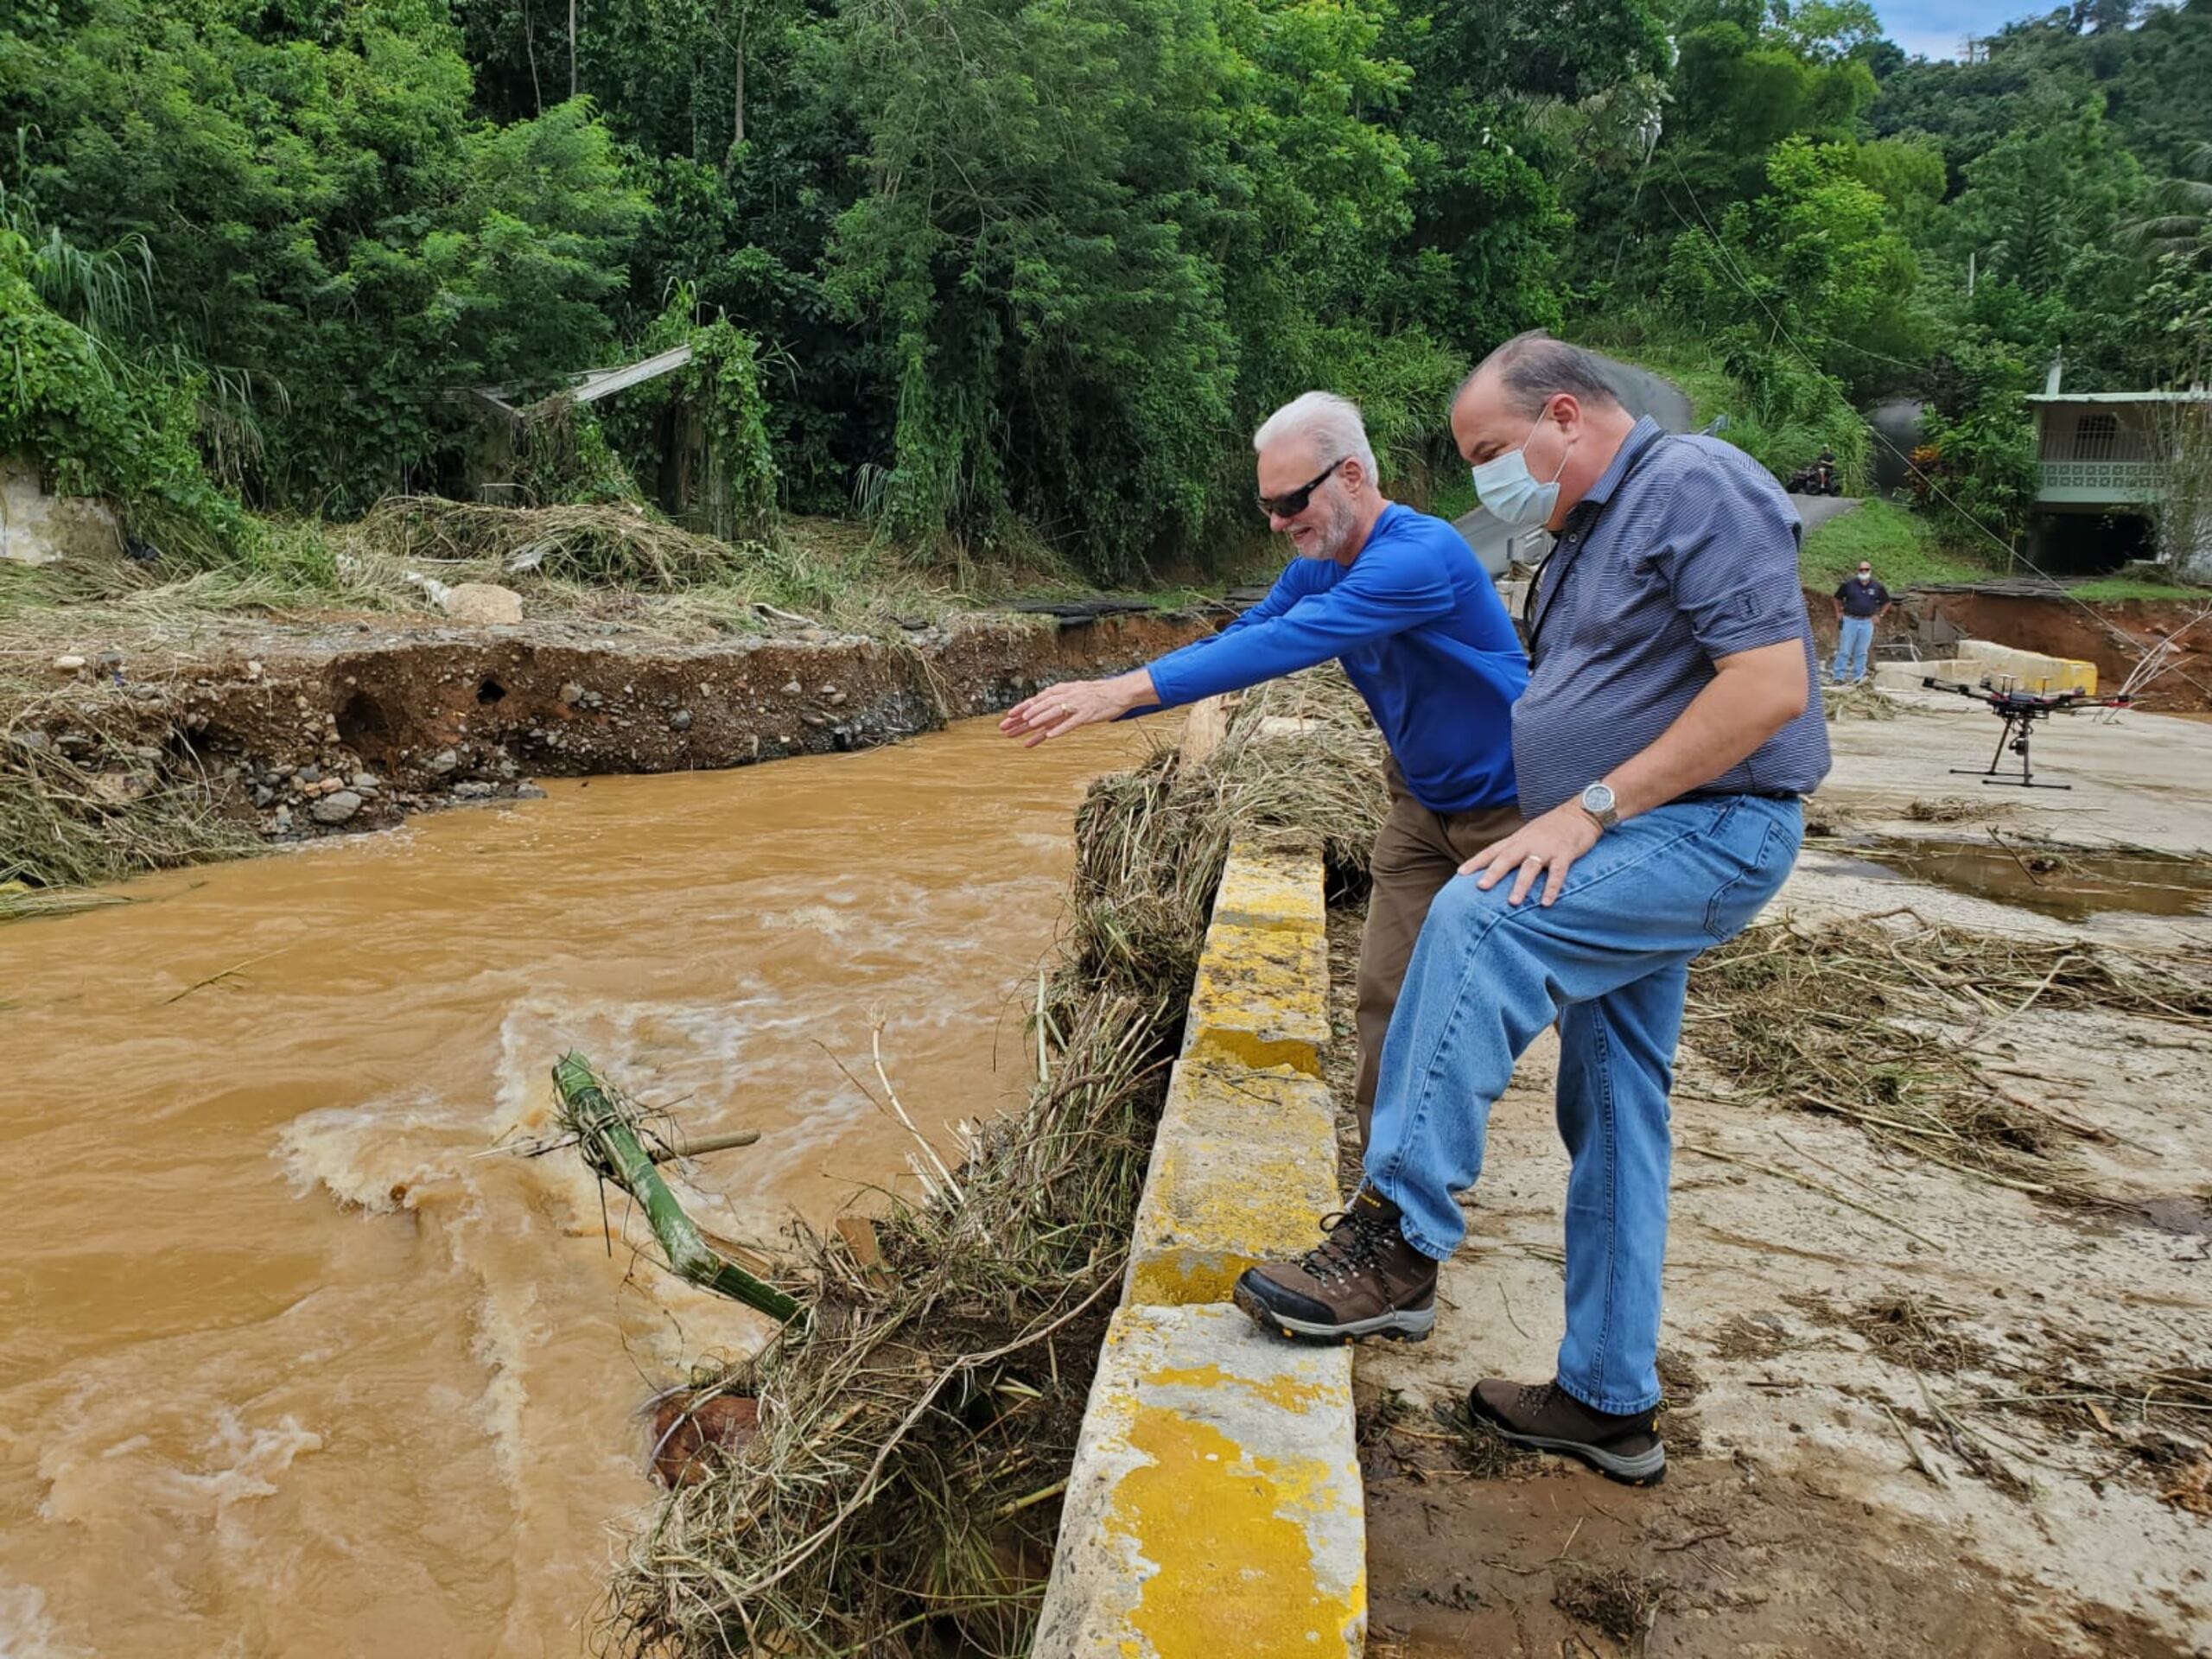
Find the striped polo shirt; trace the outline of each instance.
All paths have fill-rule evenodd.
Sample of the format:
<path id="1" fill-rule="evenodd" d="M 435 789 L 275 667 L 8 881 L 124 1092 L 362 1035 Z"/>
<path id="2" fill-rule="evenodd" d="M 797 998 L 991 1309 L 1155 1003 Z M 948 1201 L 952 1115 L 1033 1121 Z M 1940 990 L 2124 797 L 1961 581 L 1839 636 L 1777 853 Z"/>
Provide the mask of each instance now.
<path id="1" fill-rule="evenodd" d="M 1714 677 L 1713 659 L 1787 641 L 1802 641 L 1808 683 L 1807 708 L 1745 760 L 1693 794 L 1809 794 L 1827 773 L 1830 758 L 1813 640 L 1798 575 L 1802 520 L 1766 470 L 1734 446 L 1713 437 L 1668 435 L 1644 417 L 1562 528 L 1534 598 L 1535 658 L 1528 690 L 1514 707 L 1513 747 L 1522 812 L 1531 818 L 1570 798 L 1655 742 Z"/>

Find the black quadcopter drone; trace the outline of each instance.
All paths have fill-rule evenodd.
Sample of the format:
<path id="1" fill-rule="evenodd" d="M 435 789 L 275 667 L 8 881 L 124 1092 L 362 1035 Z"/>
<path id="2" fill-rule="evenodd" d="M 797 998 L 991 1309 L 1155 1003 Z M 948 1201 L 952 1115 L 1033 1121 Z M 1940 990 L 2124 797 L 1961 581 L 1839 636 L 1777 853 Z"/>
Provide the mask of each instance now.
<path id="1" fill-rule="evenodd" d="M 1977 686 L 1942 681 L 1931 676 L 1922 679 L 1925 688 L 1959 694 L 1982 703 L 2004 721 L 2003 730 L 1989 765 L 1986 769 L 1952 768 L 1953 775 L 1979 775 L 1984 783 L 2033 788 L 2072 789 L 2072 785 L 2040 783 L 2033 779 L 2030 748 L 2033 723 L 2060 710 L 2084 708 L 2128 708 L 2133 699 L 2124 693 L 2099 696 L 2074 688 L 2048 692 L 1995 689 L 1985 679 Z M 2020 773 L 2016 779 L 1999 768 L 2007 748 L 2019 756 Z"/>

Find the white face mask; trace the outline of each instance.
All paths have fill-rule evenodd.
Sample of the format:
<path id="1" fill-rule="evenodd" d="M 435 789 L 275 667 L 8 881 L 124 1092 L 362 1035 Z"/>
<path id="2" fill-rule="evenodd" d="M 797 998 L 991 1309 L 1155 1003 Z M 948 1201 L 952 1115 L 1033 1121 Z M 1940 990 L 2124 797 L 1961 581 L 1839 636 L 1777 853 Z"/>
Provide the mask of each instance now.
<path id="1" fill-rule="evenodd" d="M 1858 580 L 1862 583 L 1870 583 L 1872 580 L 1872 572 L 1867 570 L 1860 570 L 1858 574 Z"/>
<path id="2" fill-rule="evenodd" d="M 1555 510 L 1567 457 L 1564 454 L 1551 481 L 1541 484 L 1532 476 L 1525 459 L 1525 445 L 1542 426 L 1545 416 L 1541 412 L 1522 447 L 1471 468 L 1472 480 L 1482 506 L 1510 528 L 1529 529 L 1547 524 Z"/>

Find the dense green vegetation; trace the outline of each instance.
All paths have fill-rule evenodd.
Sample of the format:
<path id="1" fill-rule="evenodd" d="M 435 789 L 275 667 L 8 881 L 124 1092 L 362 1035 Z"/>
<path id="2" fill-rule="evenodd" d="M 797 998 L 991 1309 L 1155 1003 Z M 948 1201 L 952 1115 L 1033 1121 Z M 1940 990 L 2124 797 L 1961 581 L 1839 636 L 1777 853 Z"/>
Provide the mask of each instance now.
<path id="1" fill-rule="evenodd" d="M 1251 526 L 1246 433 L 1285 396 L 1322 385 L 1359 397 L 1405 493 L 1459 488 L 1439 419 L 1448 387 L 1474 357 L 1519 328 L 1561 327 L 1675 373 L 1751 454 L 1784 472 L 1827 445 L 1863 479 L 1870 443 L 1854 408 L 1901 392 L 1935 405 L 1929 522 L 1948 540 L 1995 545 L 2018 529 L 2031 484 L 2024 396 L 2063 346 L 2072 385 L 2175 383 L 2212 363 L 2211 1 L 2089 0 L 2009 26 L 1961 63 L 1908 60 L 1851 0 L 648 0 L 593 9 L 526 0 L 0 0 L 0 451 L 36 454 L 66 486 L 114 495 L 136 534 L 193 565 L 274 557 L 264 514 L 354 517 L 391 492 L 458 487 L 484 440 L 478 386 L 526 404 L 580 371 L 691 339 L 698 354 L 683 377 L 533 426 L 516 475 L 536 503 L 664 496 L 671 430 L 683 426 L 702 472 L 691 522 L 722 537 L 751 534 L 776 510 L 863 516 L 921 550 L 1040 542 L 1098 581 L 1203 565 Z"/>

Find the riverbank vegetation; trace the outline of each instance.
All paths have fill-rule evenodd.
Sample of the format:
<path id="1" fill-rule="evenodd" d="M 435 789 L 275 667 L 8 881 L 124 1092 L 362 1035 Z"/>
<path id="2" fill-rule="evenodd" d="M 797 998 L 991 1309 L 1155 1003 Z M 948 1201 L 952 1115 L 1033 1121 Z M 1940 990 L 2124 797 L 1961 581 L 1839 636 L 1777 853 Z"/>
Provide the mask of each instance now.
<path id="1" fill-rule="evenodd" d="M 296 593 L 343 589 L 362 537 L 416 516 L 376 508 L 392 495 L 493 496 L 539 512 L 624 505 L 782 559 L 790 514 L 860 518 L 906 568 L 960 576 L 956 560 L 1122 585 L 1243 563 L 1255 542 L 1244 434 L 1287 394 L 1326 385 L 1362 401 L 1399 493 L 1425 503 L 1464 477 L 1441 438 L 1442 399 L 1471 359 L 1519 328 L 1560 327 L 1669 372 L 1753 454 L 1783 474 L 1827 447 L 1863 486 L 1877 446 L 1856 411 L 1888 396 L 1929 404 L 1916 510 L 1951 544 L 2007 547 L 2033 488 L 2024 396 L 2063 348 L 2070 386 L 2185 384 L 2212 357 L 2212 106 L 2194 93 L 2212 50 L 2212 1 L 2092 0 L 2008 25 L 1957 62 L 1908 58 L 1862 0 L 1605 0 L 1594 10 L 1363 1 L 669 0 L 574 15 L 548 0 L 311 0 L 276 7 L 149 0 L 49 0 L 0 19 L 0 453 L 34 457 L 56 487 L 116 499 L 132 549 L 162 580 L 219 569 Z M 687 365 L 587 405 L 566 397 L 575 373 L 684 345 Z"/>
<path id="2" fill-rule="evenodd" d="M 1201 763 L 1171 749 L 1094 785 L 1077 821 L 1078 854 L 1064 951 L 1038 993 L 1033 1030 L 1040 1075 L 1024 1112 L 977 1126 L 962 1148 L 925 1148 L 921 1193 L 869 1223 L 810 1243 L 799 1281 L 809 1313 L 754 1359 L 707 1386 L 757 1401 L 758 1438 L 671 1490 L 615 1580 L 604 1634 L 613 1652 L 694 1656 L 732 1652 L 1021 1655 L 1029 1651 L 1066 1480 L 1105 1325 L 1117 1301 L 1133 1220 L 1213 897 L 1232 839 L 1281 837 L 1322 849 L 1335 881 L 1357 893 L 1382 811 L 1378 740 L 1347 683 L 1329 667 L 1249 696 L 1220 747 Z M 1294 746 L 1260 734 L 1271 713 L 1310 722 Z"/>

